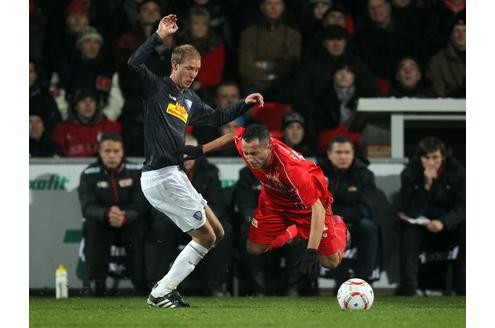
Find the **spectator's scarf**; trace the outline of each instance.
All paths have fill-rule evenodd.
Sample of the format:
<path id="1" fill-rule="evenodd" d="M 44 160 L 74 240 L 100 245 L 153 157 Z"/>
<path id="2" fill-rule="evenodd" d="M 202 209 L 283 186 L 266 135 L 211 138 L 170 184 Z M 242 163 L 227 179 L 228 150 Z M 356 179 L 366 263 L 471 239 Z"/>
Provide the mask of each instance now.
<path id="1" fill-rule="evenodd" d="M 343 89 L 336 86 L 334 86 L 340 105 L 340 123 L 346 123 L 349 119 L 351 117 L 352 111 L 349 107 L 348 104 L 350 100 L 351 100 L 355 93 L 355 86 L 352 86 L 348 88 Z"/>

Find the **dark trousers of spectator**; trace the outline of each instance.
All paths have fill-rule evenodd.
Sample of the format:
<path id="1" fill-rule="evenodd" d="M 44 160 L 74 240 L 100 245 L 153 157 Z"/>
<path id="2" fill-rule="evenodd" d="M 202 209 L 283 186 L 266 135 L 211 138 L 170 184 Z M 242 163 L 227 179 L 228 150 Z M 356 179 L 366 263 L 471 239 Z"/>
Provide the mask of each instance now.
<path id="1" fill-rule="evenodd" d="M 175 259 L 179 253 L 178 246 L 181 243 L 188 243 L 191 238 L 187 236 L 169 220 L 163 217 L 154 219 L 151 225 L 146 238 L 145 255 L 147 281 L 152 286 L 166 274 Z M 226 282 L 227 276 L 227 272 L 230 267 L 233 254 L 232 237 L 232 228 L 229 222 L 221 221 L 225 234 L 224 238 L 220 243 L 210 250 L 202 261 L 198 265 L 195 271 L 201 270 L 204 274 L 202 276 L 209 293 L 214 294 L 222 284 Z"/>
<path id="2" fill-rule="evenodd" d="M 83 224 L 83 235 L 85 240 L 84 249 L 86 267 L 86 273 L 88 280 L 97 282 L 99 291 L 95 294 L 100 294 L 104 291 L 105 287 L 101 285 L 105 280 L 108 275 L 111 256 L 111 246 L 120 241 L 126 249 L 126 258 L 125 263 L 127 276 L 129 277 L 137 292 L 142 293 L 146 293 L 144 270 L 144 237 L 146 229 L 145 222 L 137 220 L 120 228 L 116 228 L 112 227 L 107 223 L 86 220 Z"/>
<path id="3" fill-rule="evenodd" d="M 459 253 L 454 265 L 454 279 L 455 283 L 454 288 L 457 294 L 461 295 L 465 295 L 466 264 L 466 232 L 465 223 L 461 224 L 454 230 L 444 230 L 436 234 L 429 232 L 426 227 L 402 222 L 401 227 L 400 250 L 400 269 L 401 279 L 398 294 L 412 296 L 416 294 L 418 288 L 419 256 L 425 249 L 426 245 L 453 244 L 459 245 Z"/>
<path id="4" fill-rule="evenodd" d="M 372 273 L 376 266 L 378 257 L 379 230 L 377 225 L 372 219 L 364 218 L 350 226 L 351 240 L 351 244 L 357 248 L 357 258 L 354 267 L 355 277 L 369 281 L 372 276 Z"/>

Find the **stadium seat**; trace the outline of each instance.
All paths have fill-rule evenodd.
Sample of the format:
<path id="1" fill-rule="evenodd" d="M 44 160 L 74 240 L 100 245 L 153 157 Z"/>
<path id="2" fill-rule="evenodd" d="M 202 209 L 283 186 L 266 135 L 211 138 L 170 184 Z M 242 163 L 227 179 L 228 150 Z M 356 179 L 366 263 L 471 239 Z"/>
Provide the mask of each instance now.
<path id="1" fill-rule="evenodd" d="M 283 119 L 285 115 L 294 111 L 290 105 L 282 103 L 276 102 L 266 102 L 263 107 L 257 106 L 253 107 L 252 112 L 253 118 L 258 122 L 267 126 L 270 131 L 274 137 L 279 138 L 281 137 L 281 131 Z"/>

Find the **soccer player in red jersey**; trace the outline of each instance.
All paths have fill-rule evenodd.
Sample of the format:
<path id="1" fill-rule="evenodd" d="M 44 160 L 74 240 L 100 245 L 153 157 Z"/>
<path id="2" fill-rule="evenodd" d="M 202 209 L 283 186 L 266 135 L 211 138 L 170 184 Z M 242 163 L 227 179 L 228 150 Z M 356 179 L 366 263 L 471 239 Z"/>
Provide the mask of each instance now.
<path id="1" fill-rule="evenodd" d="M 331 205 L 333 198 L 328 190 L 325 176 L 319 166 L 312 162 L 304 159 L 304 157 L 277 139 L 271 137 L 268 129 L 264 125 L 254 124 L 245 129 L 240 127 L 235 135 L 225 135 L 202 146 L 186 146 L 178 151 L 189 156 L 184 159 L 201 157 L 203 154 L 219 150 L 235 145 L 239 153 L 255 176 L 260 180 L 262 186 L 257 209 L 252 219 L 247 244 L 248 253 L 261 254 L 267 251 L 278 248 L 296 238 L 307 240 L 307 248 L 299 263 L 299 271 L 315 279 L 318 274 L 318 262 L 325 268 L 336 268 L 340 263 L 350 236 L 343 220 L 332 212 Z"/>

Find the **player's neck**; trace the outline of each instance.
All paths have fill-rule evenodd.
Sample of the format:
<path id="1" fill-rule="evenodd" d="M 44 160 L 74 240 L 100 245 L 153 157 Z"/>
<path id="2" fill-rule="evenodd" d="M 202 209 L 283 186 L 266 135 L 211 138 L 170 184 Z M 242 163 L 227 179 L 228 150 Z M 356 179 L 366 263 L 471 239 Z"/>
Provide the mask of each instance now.
<path id="1" fill-rule="evenodd" d="M 178 82 L 177 76 L 176 76 L 173 71 L 170 76 L 171 81 L 172 80 L 176 87 L 179 91 L 179 92 L 183 93 L 185 89 L 180 87 L 179 83 Z"/>

